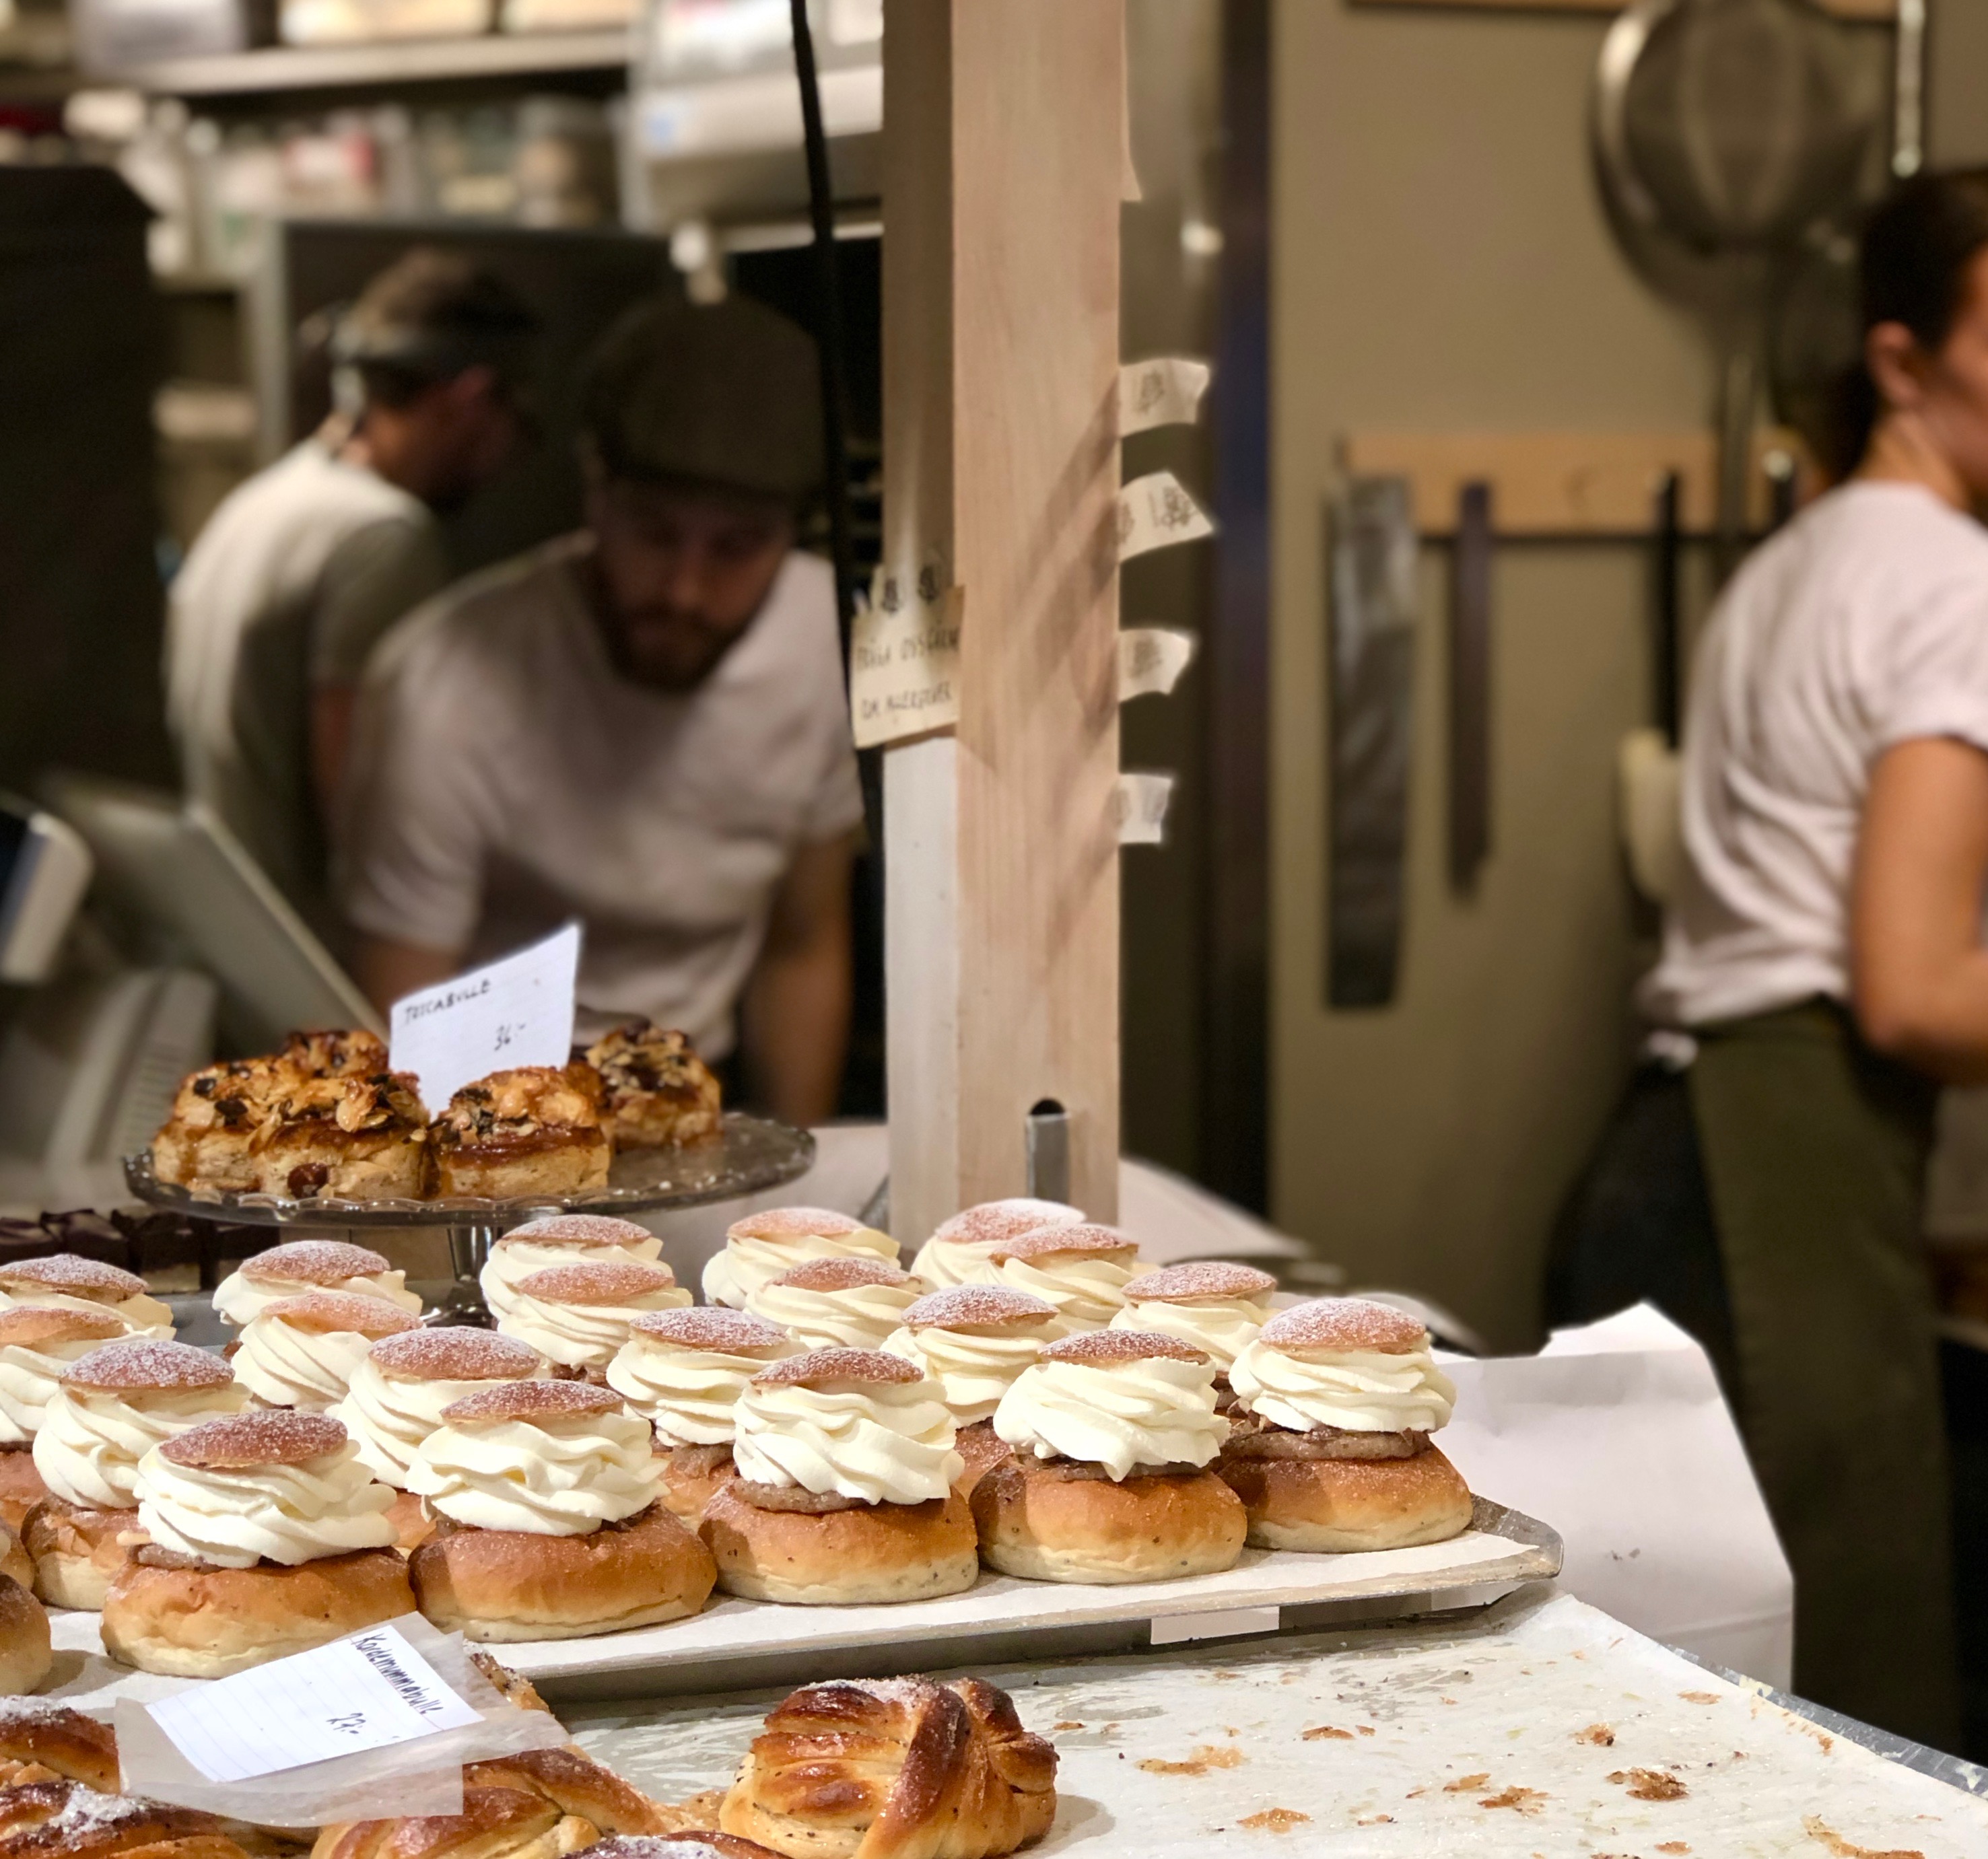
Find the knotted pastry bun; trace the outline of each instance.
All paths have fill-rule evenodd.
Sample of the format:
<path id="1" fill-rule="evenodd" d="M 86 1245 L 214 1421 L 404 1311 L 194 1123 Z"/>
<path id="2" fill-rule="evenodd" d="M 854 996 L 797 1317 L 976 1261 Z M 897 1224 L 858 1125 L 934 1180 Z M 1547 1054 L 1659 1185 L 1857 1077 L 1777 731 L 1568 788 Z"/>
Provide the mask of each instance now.
<path id="1" fill-rule="evenodd" d="M 664 1834 L 617 1836 L 603 1840 L 586 1850 L 586 1859 L 779 1859 L 779 1856 L 755 1841 L 715 1830 L 686 1830 Z"/>
<path id="2" fill-rule="evenodd" d="M 979 1679 L 958 1680 L 945 1685 L 917 1678 L 826 1683 L 797 1690 L 767 1716 L 765 1732 L 754 1741 L 719 1813 L 720 1827 L 794 1859 L 993 1859 L 1042 1837 L 1055 1819 L 1057 1752 L 1046 1740 L 1024 1731 L 1008 1695 Z"/>
<path id="3" fill-rule="evenodd" d="M 311 1859 L 560 1859 L 595 1842 L 598 1830 L 585 1818 L 566 1813 L 556 1803 L 540 1793 L 516 1789 L 465 1785 L 462 1813 L 451 1816 L 414 1817 L 328 1825 L 321 1830 L 311 1851 Z"/>
<path id="4" fill-rule="evenodd" d="M 111 1792 L 118 1787 L 120 1773 L 117 1741 L 111 1727 L 57 1702 L 12 1698 L 0 1701 L 0 1790 L 10 1790 L 36 1783 L 74 1781 L 94 1790 Z"/>
<path id="5" fill-rule="evenodd" d="M 556 1746 L 468 1764 L 464 1771 L 465 1786 L 506 1788 L 539 1795 L 567 1814 L 585 1819 L 605 1834 L 641 1834 L 666 1831 L 669 1818 L 663 1808 L 608 1768 L 576 1747 Z"/>
<path id="6" fill-rule="evenodd" d="M 226 1831 L 229 1824 L 202 1811 L 99 1792 L 73 1781 L 51 1781 L 0 1790 L 0 1859 L 110 1859 L 113 1854 L 144 1854 L 144 1859 L 248 1859 L 242 1848 Z"/>

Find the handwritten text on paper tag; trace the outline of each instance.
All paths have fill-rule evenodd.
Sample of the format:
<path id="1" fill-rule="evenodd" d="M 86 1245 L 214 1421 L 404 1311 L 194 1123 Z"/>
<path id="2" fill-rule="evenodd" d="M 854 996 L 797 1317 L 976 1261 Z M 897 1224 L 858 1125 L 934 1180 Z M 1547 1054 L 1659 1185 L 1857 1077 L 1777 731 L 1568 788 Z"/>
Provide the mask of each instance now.
<path id="1" fill-rule="evenodd" d="M 1143 627 L 1124 629 L 1118 634 L 1119 661 L 1118 696 L 1121 704 L 1142 695 L 1169 695 L 1194 655 L 1196 642 L 1192 634 L 1175 630 Z"/>
<path id="2" fill-rule="evenodd" d="M 1117 501 L 1118 559 L 1122 562 L 1162 546 L 1199 539 L 1213 534 L 1214 525 L 1172 472 L 1161 470 L 1137 478 L 1121 488 Z"/>
<path id="3" fill-rule="evenodd" d="M 1161 773 L 1129 772 L 1118 776 L 1112 799 L 1111 819 L 1120 846 L 1163 843 L 1165 824 L 1175 777 Z"/>
<path id="4" fill-rule="evenodd" d="M 936 558 L 926 560 L 915 576 L 902 570 L 879 570 L 867 609 L 856 616 L 852 638 L 851 700 L 855 745 L 865 748 L 954 725 L 959 716 L 959 643 L 964 603 L 963 590 L 950 583 Z"/>
<path id="5" fill-rule="evenodd" d="M 1161 357 L 1123 365 L 1119 373 L 1119 432 L 1121 438 L 1163 425 L 1194 423 L 1212 373 L 1205 363 L 1182 357 Z"/>
<path id="6" fill-rule="evenodd" d="M 425 1658 L 390 1624 L 172 1695 L 145 1708 L 189 1763 L 211 1780 L 233 1783 L 477 1723 L 480 1714 L 443 1681 Z"/>
<path id="7" fill-rule="evenodd" d="M 423 1101 L 438 1111 L 457 1090 L 495 1071 L 527 1066 L 564 1066 L 570 1058 L 581 934 L 579 924 L 573 923 L 546 940 L 483 968 L 405 997 L 394 1005 L 390 1017 L 390 1064 L 394 1070 L 417 1073 Z"/>

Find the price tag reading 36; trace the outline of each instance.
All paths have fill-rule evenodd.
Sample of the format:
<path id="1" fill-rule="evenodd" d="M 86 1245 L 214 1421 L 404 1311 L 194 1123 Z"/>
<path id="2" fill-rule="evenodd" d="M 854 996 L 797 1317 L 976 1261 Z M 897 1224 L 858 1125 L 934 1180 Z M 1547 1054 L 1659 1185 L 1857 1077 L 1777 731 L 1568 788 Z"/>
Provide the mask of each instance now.
<path id="1" fill-rule="evenodd" d="M 393 1070 L 417 1074 L 423 1101 L 438 1113 L 457 1090 L 496 1070 L 531 1066 L 563 1066 L 570 1057 L 581 931 L 574 923 L 543 941 L 486 966 L 406 997 L 394 1004 L 390 1017 L 390 1063 Z"/>
<path id="2" fill-rule="evenodd" d="M 330 1644 L 181 1692 L 144 1708 L 188 1761 L 211 1781 L 237 1782 L 477 1723 L 479 1713 L 454 1691 L 390 1623 Z"/>

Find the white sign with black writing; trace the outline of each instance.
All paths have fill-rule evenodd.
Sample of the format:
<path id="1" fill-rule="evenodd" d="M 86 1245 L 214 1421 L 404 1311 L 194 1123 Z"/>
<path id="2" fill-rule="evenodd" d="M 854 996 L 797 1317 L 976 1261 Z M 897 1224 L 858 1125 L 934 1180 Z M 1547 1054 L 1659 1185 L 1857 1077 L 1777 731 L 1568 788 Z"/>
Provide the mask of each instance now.
<path id="1" fill-rule="evenodd" d="M 1112 823 L 1120 846 L 1164 843 L 1165 821 L 1174 784 L 1173 776 L 1152 772 L 1125 772 L 1118 776 L 1112 798 Z"/>
<path id="2" fill-rule="evenodd" d="M 931 556 L 916 570 L 879 569 L 867 609 L 858 613 L 853 628 L 850 690 L 854 739 L 858 748 L 867 748 L 955 725 L 959 716 L 959 647 L 964 601 L 963 590 L 951 583 L 938 558 Z"/>
<path id="3" fill-rule="evenodd" d="M 1119 391 L 1119 431 L 1121 438 L 1167 424 L 1194 423 L 1198 417 L 1200 404 L 1212 375 L 1207 363 L 1185 357 L 1158 357 L 1125 364 L 1121 368 Z"/>
<path id="4" fill-rule="evenodd" d="M 1212 536 L 1213 523 L 1172 472 L 1162 470 L 1138 478 L 1124 486 L 1118 495 L 1117 536 L 1118 558 L 1122 562 L 1158 548 Z"/>
<path id="5" fill-rule="evenodd" d="M 187 1760 L 211 1781 L 238 1782 L 478 1723 L 480 1714 L 445 1682 L 394 1626 L 388 1623 L 324 1646 L 176 1694 L 144 1708 Z"/>
<path id="6" fill-rule="evenodd" d="M 488 965 L 396 1002 L 390 1015 L 390 1064 L 394 1070 L 417 1074 L 423 1100 L 432 1111 L 438 1111 L 458 1089 L 498 1070 L 531 1066 L 564 1066 L 570 1059 L 581 931 L 575 922 L 542 941 Z"/>
<path id="7" fill-rule="evenodd" d="M 1178 630 L 1151 627 L 1126 628 L 1119 634 L 1119 699 L 1121 703 L 1141 695 L 1170 694 L 1195 654 L 1195 636 Z"/>

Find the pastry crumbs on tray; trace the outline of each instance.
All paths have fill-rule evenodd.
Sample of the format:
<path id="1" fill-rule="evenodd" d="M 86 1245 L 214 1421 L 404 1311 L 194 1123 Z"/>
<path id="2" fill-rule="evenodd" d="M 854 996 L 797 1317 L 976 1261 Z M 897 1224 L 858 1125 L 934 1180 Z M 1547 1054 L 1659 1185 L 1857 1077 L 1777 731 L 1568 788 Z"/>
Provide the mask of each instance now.
<path id="1" fill-rule="evenodd" d="M 1719 1694 L 1707 1692 L 1693 1690 L 1682 1692 L 1678 1695 L 1682 1700 L 1696 1704 L 1709 1705 L 1716 1704 L 1720 1702 Z"/>
<path id="2" fill-rule="evenodd" d="M 1615 1740 L 1615 1734 L 1609 1725 L 1597 1722 L 1574 1732 L 1572 1739 L 1578 1743 L 1601 1747 L 1612 1746 Z"/>
<path id="3" fill-rule="evenodd" d="M 1305 1729 L 1301 1734 L 1303 1741 L 1310 1742 L 1324 1739 L 1341 1739 L 1350 1741 L 1354 1739 L 1352 1732 L 1329 1725 L 1320 1725 Z"/>
<path id="4" fill-rule="evenodd" d="M 1611 1772 L 1606 1779 L 1612 1783 L 1626 1786 L 1631 1798 L 1652 1802 L 1683 1799 L 1688 1792 L 1685 1783 L 1676 1776 L 1665 1771 L 1645 1768 L 1638 1768 Z"/>
<path id="5" fill-rule="evenodd" d="M 1229 1769 L 1242 1766 L 1247 1759 L 1239 1749 L 1211 1745 L 1198 1746 L 1188 1759 L 1175 1762 L 1155 1758 L 1142 1759 L 1136 1765 L 1142 1771 L 1155 1774 L 1193 1776 L 1205 1775 L 1211 1769 Z"/>
<path id="6" fill-rule="evenodd" d="M 1066 1719 L 1057 1722 L 1051 1727 L 1054 1732 L 1070 1732 L 1082 1729 L 1086 1726 L 1082 1721 Z"/>
<path id="7" fill-rule="evenodd" d="M 1483 1809 L 1510 1809 L 1522 1813 L 1531 1813 L 1539 1812 L 1539 1803 L 1549 1798 L 1544 1791 L 1514 1785 L 1493 1796 L 1480 1800 L 1476 1804 Z"/>
<path id="8" fill-rule="evenodd" d="M 1808 1816 L 1804 1817 L 1804 1829 L 1810 1839 L 1824 1846 L 1834 1859 L 1925 1859 L 1919 1849 L 1876 1849 L 1866 1847 L 1851 1841 L 1827 1825 L 1819 1817 Z"/>
<path id="9" fill-rule="evenodd" d="M 1668 1855 L 1681 1855 L 1690 1854 L 1691 1849 L 1688 1844 L 1682 1841 L 1668 1841 L 1658 1844 L 1655 1850 L 1658 1852 Z"/>
<path id="10" fill-rule="evenodd" d="M 1311 1817 L 1301 1812 L 1278 1807 L 1268 1809 L 1242 1818 L 1238 1824 L 1241 1827 L 1279 1834 L 1287 1833 L 1297 1826 L 1308 1822 Z"/>
<path id="11" fill-rule="evenodd" d="M 1489 1772 L 1482 1772 L 1466 1776 L 1444 1786 L 1443 1792 L 1456 1793 L 1469 1793 L 1486 1786 L 1489 1782 Z"/>

